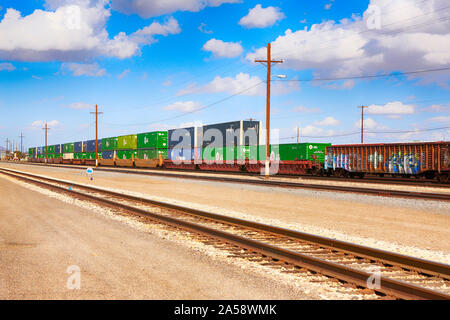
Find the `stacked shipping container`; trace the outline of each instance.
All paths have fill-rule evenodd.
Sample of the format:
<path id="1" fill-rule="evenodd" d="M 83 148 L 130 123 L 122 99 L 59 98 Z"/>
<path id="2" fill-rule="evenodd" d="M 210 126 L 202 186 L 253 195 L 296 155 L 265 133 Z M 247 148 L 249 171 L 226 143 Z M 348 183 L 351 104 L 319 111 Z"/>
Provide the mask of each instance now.
<path id="1" fill-rule="evenodd" d="M 165 159 L 168 157 L 168 136 L 167 132 L 161 131 L 155 131 L 157 132 L 142 133 L 137 135 L 137 159 L 158 159 L 160 158 Z"/>

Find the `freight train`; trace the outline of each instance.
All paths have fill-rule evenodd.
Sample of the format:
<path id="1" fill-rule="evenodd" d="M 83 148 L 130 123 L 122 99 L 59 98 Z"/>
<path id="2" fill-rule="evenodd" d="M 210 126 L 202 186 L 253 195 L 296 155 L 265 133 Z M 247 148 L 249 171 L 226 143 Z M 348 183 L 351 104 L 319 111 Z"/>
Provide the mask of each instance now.
<path id="1" fill-rule="evenodd" d="M 260 144 L 262 135 L 261 121 L 236 121 L 224 123 L 120 136 L 100 139 L 97 146 L 94 140 L 47 146 L 47 153 L 44 147 L 29 148 L 29 161 L 37 162 L 96 165 L 96 149 L 99 166 L 138 167 L 143 168 L 160 167 L 170 169 L 198 170 L 261 173 L 265 168 L 266 147 Z M 367 174 L 383 176 L 387 174 L 392 176 L 436 178 L 443 182 L 448 182 L 450 175 L 449 157 L 450 142 L 336 145 L 328 143 L 298 143 L 271 145 L 269 150 L 272 174 L 295 175 L 321 175 L 345 177 L 363 177 Z"/>

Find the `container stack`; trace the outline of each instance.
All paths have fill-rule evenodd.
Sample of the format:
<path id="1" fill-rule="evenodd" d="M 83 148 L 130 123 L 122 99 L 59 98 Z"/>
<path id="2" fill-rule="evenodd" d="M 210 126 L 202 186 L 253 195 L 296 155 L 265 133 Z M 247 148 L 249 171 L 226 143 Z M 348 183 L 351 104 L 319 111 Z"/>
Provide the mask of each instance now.
<path id="1" fill-rule="evenodd" d="M 103 138 L 102 141 L 102 159 L 105 159 L 112 160 L 116 158 L 116 154 L 118 139 L 117 137 L 112 137 L 108 138 Z"/>
<path id="2" fill-rule="evenodd" d="M 135 134 L 131 135 L 119 136 L 117 142 L 117 151 L 116 155 L 117 159 L 126 160 L 131 160 L 136 158 L 137 156 L 137 135 Z"/>
<path id="3" fill-rule="evenodd" d="M 54 146 L 54 158 L 57 159 L 62 158 L 62 153 L 63 155 L 62 148 L 63 146 L 60 144 L 58 144 Z"/>
<path id="4" fill-rule="evenodd" d="M 63 159 L 69 160 L 74 159 L 74 143 L 65 143 L 67 144 L 63 144 Z"/>
<path id="5" fill-rule="evenodd" d="M 28 158 L 31 159 L 35 159 L 36 157 L 36 156 L 35 152 L 36 148 L 29 148 L 28 154 Z"/>
<path id="6" fill-rule="evenodd" d="M 161 131 L 155 131 L 157 132 L 141 133 L 137 135 L 137 159 L 147 160 L 158 159 L 161 157 L 161 159 L 167 159 L 168 155 L 168 136 L 167 132 Z"/>
<path id="7" fill-rule="evenodd" d="M 181 161 L 202 160 L 203 131 L 203 127 L 188 127 L 190 128 L 174 129 L 168 131 L 168 159 L 175 161 Z"/>
<path id="8" fill-rule="evenodd" d="M 97 159 L 96 158 L 96 148 L 98 152 L 98 158 L 100 159 L 102 156 L 102 139 L 98 140 L 97 149 L 96 146 L 96 140 L 92 140 L 86 141 L 86 150 L 85 148 L 86 154 L 86 159 L 93 160 Z"/>
<path id="9" fill-rule="evenodd" d="M 203 159 L 206 161 L 247 160 L 257 158 L 258 149 L 261 139 L 261 122 L 257 121 L 233 121 L 235 122 L 230 122 L 203 126 Z"/>
<path id="10" fill-rule="evenodd" d="M 85 153 L 83 151 L 83 142 L 81 141 L 74 143 L 74 159 L 81 160 L 81 159 L 85 159 L 86 157 Z"/>

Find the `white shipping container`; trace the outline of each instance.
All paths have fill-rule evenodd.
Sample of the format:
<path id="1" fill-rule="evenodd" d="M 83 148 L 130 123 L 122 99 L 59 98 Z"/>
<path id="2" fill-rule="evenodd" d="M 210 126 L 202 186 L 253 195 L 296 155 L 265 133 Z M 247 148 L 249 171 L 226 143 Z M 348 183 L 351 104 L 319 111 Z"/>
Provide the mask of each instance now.
<path id="1" fill-rule="evenodd" d="M 74 153 L 64 153 L 63 155 L 63 159 L 69 160 L 74 159 Z"/>

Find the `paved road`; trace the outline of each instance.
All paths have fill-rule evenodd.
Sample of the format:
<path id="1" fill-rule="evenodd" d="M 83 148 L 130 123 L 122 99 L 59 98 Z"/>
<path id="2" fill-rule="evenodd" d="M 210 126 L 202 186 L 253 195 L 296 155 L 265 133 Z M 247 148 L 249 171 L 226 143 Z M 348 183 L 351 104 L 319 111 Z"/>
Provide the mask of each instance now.
<path id="1" fill-rule="evenodd" d="M 109 219 L 92 211 L 79 208 L 30 190 L 11 182 L 0 175 L 0 272 L 0 299 L 101 299 L 105 298 L 120 299 L 298 299 L 303 297 L 294 294 L 290 288 L 264 277 L 250 274 L 237 267 L 218 262 L 206 256 L 153 235 L 133 228 L 121 222 Z M 69 275 L 66 270 L 70 266 L 79 266 L 81 277 L 81 289 L 69 290 L 67 286 Z M 75 271 L 71 277 L 73 287 L 77 284 Z"/>

